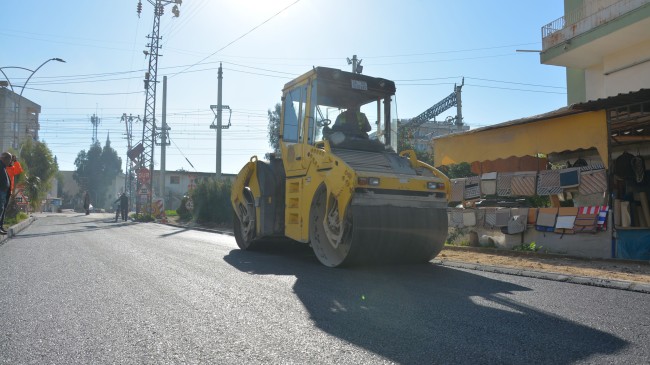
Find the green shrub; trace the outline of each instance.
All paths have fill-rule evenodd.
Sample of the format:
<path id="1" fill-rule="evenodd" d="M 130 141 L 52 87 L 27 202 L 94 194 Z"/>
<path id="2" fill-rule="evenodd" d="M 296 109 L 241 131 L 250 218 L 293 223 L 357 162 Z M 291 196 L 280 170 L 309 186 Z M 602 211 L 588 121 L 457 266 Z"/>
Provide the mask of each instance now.
<path id="1" fill-rule="evenodd" d="M 191 193 L 193 208 L 192 215 L 197 223 L 209 225 L 232 225 L 232 211 L 230 199 L 232 184 L 229 179 L 204 179 L 197 184 L 195 189 Z"/>
<path id="2" fill-rule="evenodd" d="M 152 215 L 148 214 L 133 214 L 132 217 L 135 221 L 142 222 L 151 222 L 155 220 L 155 219 Z"/>
<path id="3" fill-rule="evenodd" d="M 184 196 L 181 201 L 180 205 L 176 211 L 177 215 L 181 218 L 180 219 L 184 221 L 188 221 L 192 219 L 192 212 L 187 208 L 187 204 L 190 199 L 188 196 Z"/>
<path id="4" fill-rule="evenodd" d="M 529 243 L 531 244 L 522 244 L 513 248 L 513 250 L 518 251 L 536 252 L 543 248 L 541 247 L 543 246 L 539 246 L 534 242 Z"/>
<path id="5" fill-rule="evenodd" d="M 178 214 L 176 210 L 165 210 L 165 216 L 168 217 L 178 216 Z"/>
<path id="6" fill-rule="evenodd" d="M 20 211 L 18 211 L 13 217 L 7 215 L 5 218 L 5 225 L 6 227 L 10 227 L 25 220 L 29 218 L 28 214 L 24 212 Z"/>
<path id="7" fill-rule="evenodd" d="M 448 236 L 445 243 L 448 245 L 463 246 L 469 246 L 469 241 L 460 241 L 459 239 L 464 236 L 468 234 L 468 229 L 464 227 L 462 228 L 455 228 L 448 233 Z"/>

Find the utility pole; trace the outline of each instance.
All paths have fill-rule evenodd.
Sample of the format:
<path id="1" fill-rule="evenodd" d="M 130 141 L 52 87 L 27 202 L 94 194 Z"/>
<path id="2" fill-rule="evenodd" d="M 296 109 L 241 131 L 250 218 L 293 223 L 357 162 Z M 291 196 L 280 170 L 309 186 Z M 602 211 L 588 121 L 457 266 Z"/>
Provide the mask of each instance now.
<path id="1" fill-rule="evenodd" d="M 456 96 L 456 101 L 457 113 L 455 123 L 458 128 L 458 132 L 462 131 L 461 127 L 463 126 L 462 107 L 462 102 L 461 98 L 462 92 L 462 88 L 464 85 L 464 77 L 463 77 L 461 85 L 456 86 L 458 85 L 455 84 L 454 88 L 454 92 Z"/>
<path id="2" fill-rule="evenodd" d="M 223 126 L 222 121 L 222 110 L 227 108 L 230 112 L 230 116 L 232 112 L 230 108 L 231 107 L 222 105 L 222 83 L 223 75 L 221 62 L 218 71 L 218 98 L 217 105 L 211 105 L 210 107 L 215 115 L 215 119 L 211 125 L 210 124 L 210 129 L 216 129 L 216 175 L 215 175 L 217 179 L 221 177 L 221 173 L 222 139 L 222 130 L 229 128 L 231 124 L 229 119 L 228 125 Z M 217 122 L 215 126 L 215 121 Z"/>
<path id="3" fill-rule="evenodd" d="M 133 121 L 139 121 L 139 115 L 136 119 L 131 115 L 127 116 L 124 112 L 121 119 L 125 124 L 126 130 L 127 148 L 126 171 L 124 191 L 130 199 L 131 207 L 134 203 L 133 198 L 135 196 L 134 192 L 134 167 L 138 166 L 137 158 L 141 153 L 134 153 L 133 148 Z"/>
<path id="4" fill-rule="evenodd" d="M 163 14 L 165 5 L 175 4 L 172 9 L 173 16 L 178 18 L 179 14 L 178 4 L 179 6 L 183 0 L 148 0 L 148 2 L 154 6 L 154 19 L 152 33 L 147 37 L 150 41 L 148 45 L 149 51 L 144 50 L 145 55 L 149 56 L 149 65 L 148 72 L 145 73 L 144 86 L 146 91 L 145 104 L 145 109 L 143 119 L 142 147 L 143 146 L 142 156 L 139 161 L 138 178 L 138 194 L 145 198 L 143 204 L 144 214 L 152 214 L 152 199 L 153 195 L 152 182 L 152 178 L 154 167 L 154 149 L 156 137 L 155 115 L 156 107 L 156 92 L 158 63 L 159 51 L 161 47 L 160 42 L 161 38 L 159 34 L 160 26 L 160 18 Z M 137 10 L 139 16 L 142 10 L 142 4 L 139 0 Z"/>
<path id="5" fill-rule="evenodd" d="M 160 138 L 161 154 L 160 170 L 159 187 L 159 193 L 164 202 L 165 196 L 165 185 L 166 163 L 166 146 L 170 144 L 168 141 L 168 132 L 170 128 L 167 126 L 166 119 L 167 90 L 167 76 L 163 76 L 163 90 L 162 113 L 162 126 L 159 133 Z"/>
<path id="6" fill-rule="evenodd" d="M 217 179 L 221 177 L 221 170 L 222 136 L 222 81 L 223 79 L 222 66 L 221 62 L 218 71 L 218 90 L 217 129 L 216 131 L 217 137 L 216 166 L 216 177 Z"/>
<path id="7" fill-rule="evenodd" d="M 353 55 L 353 59 L 347 58 L 348 65 L 352 65 L 352 72 L 355 73 L 361 74 L 363 69 L 363 66 L 361 66 L 362 59 L 357 59 L 357 55 Z"/>

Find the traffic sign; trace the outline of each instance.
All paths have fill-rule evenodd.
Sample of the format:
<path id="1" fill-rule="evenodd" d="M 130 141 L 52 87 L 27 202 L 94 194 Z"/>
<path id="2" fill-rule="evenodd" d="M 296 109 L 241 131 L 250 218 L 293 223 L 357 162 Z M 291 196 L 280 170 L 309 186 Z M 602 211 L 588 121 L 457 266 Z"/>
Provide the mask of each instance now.
<path id="1" fill-rule="evenodd" d="M 137 170 L 137 178 L 140 183 L 144 184 L 148 184 L 150 181 L 151 175 L 149 169 L 143 167 Z"/>

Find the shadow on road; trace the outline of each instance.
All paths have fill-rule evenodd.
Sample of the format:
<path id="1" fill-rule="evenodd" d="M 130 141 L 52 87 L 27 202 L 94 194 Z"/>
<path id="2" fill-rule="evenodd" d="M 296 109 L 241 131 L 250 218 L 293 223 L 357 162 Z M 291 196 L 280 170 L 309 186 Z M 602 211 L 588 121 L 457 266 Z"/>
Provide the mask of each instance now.
<path id="1" fill-rule="evenodd" d="M 309 248 L 305 245 L 279 243 L 253 252 L 233 250 L 224 259 L 238 270 L 254 275 L 291 275 L 297 278 L 293 291 L 309 312 L 316 326 L 327 333 L 398 363 L 422 364 L 441 363 L 540 363 L 569 364 L 599 354 L 613 354 L 625 348 L 629 343 L 614 336 L 527 306 L 512 299 L 511 293 L 532 290 L 525 287 L 454 269 L 433 265 L 399 266 L 349 269 L 334 269 L 321 266 Z"/>
<path id="2" fill-rule="evenodd" d="M 91 231 L 99 231 L 112 229 L 135 224 L 132 222 L 125 222 L 121 221 L 116 224 L 114 219 L 102 218 L 61 224 L 52 224 L 55 225 L 76 225 L 80 228 L 68 229 L 59 231 L 43 233 L 30 233 L 32 234 L 21 233 L 17 234 L 13 239 L 21 239 L 33 237 L 43 237 L 59 235 L 65 235 L 77 233 L 83 233 Z"/>

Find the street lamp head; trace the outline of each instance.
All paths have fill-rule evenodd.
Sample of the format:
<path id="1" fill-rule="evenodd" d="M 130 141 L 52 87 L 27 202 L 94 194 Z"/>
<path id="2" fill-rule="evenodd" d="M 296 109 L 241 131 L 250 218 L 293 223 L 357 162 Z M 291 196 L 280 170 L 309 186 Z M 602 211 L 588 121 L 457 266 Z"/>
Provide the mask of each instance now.
<path id="1" fill-rule="evenodd" d="M 59 62 L 66 63 L 66 61 L 60 58 L 52 58 L 51 60 L 57 61 Z"/>

